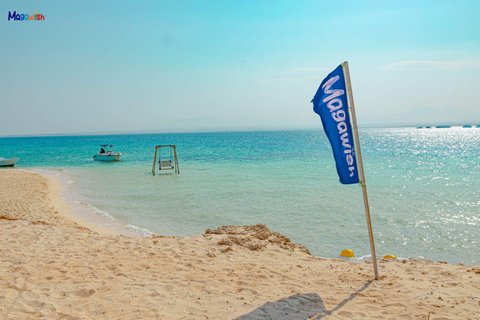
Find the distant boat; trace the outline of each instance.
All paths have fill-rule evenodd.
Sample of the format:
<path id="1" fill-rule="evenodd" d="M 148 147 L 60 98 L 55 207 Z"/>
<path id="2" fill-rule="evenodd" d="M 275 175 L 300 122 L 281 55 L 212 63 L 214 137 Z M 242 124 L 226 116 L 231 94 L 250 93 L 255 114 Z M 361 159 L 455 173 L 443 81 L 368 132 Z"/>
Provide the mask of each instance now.
<path id="1" fill-rule="evenodd" d="M 113 152 L 113 146 L 115 145 L 100 145 L 101 149 L 98 154 L 94 155 L 93 158 L 96 161 L 105 161 L 110 162 L 115 161 L 119 161 L 122 155 L 122 153 L 118 152 Z M 105 151 L 105 148 L 109 148 L 109 150 Z"/>
<path id="2" fill-rule="evenodd" d="M 19 158 L 9 158 L 11 159 L 0 158 L 0 167 L 13 167 L 18 159 Z"/>
<path id="3" fill-rule="evenodd" d="M 436 126 L 436 128 L 451 128 L 451 126 L 447 125 L 439 125 L 441 126 Z"/>
<path id="4" fill-rule="evenodd" d="M 470 125 L 464 125 L 463 128 L 472 128 L 472 126 Z"/>

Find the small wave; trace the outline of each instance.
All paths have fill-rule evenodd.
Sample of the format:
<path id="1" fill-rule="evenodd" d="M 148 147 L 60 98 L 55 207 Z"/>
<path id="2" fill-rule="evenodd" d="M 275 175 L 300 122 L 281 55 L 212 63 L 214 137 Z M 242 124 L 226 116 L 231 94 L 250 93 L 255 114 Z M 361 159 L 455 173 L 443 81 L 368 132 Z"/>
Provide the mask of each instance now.
<path id="1" fill-rule="evenodd" d="M 64 169 L 52 167 L 44 168 L 39 167 L 41 168 L 35 169 L 34 170 L 34 171 L 43 172 L 51 172 L 49 173 L 58 172 L 70 172 Z"/>
<path id="2" fill-rule="evenodd" d="M 150 231 L 147 229 L 139 227 L 134 225 L 129 224 L 125 227 L 140 234 L 144 237 L 151 237 L 154 233 Z"/>
<path id="3" fill-rule="evenodd" d="M 362 262 L 367 261 L 372 262 L 372 258 L 371 254 L 367 254 L 369 255 L 366 255 L 359 257 L 355 259 L 355 262 Z M 378 260 L 378 257 L 377 258 Z"/>
<path id="4" fill-rule="evenodd" d="M 70 180 L 66 183 L 69 185 L 73 184 L 74 183 L 76 182 L 74 180 Z"/>
<path id="5" fill-rule="evenodd" d="M 357 262 L 363 262 L 365 261 L 372 262 L 372 258 L 371 254 L 367 254 L 369 255 L 361 256 L 363 257 L 354 258 L 350 261 Z M 377 255 L 377 260 L 381 260 L 383 259 L 383 255 Z M 405 260 L 409 258 L 397 257 L 395 258 L 398 260 Z"/>
<path id="6" fill-rule="evenodd" d="M 92 209 L 96 212 L 95 213 L 101 216 L 106 217 L 112 220 L 115 220 L 113 216 L 112 216 L 106 212 L 101 210 L 94 206 L 88 203 L 83 203 L 83 204 Z"/>

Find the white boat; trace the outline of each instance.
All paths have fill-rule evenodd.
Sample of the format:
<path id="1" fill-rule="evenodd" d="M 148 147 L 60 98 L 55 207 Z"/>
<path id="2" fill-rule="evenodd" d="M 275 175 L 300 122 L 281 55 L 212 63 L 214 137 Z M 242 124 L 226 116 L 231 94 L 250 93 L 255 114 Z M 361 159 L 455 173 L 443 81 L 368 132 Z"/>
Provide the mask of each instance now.
<path id="1" fill-rule="evenodd" d="M 115 161 L 119 161 L 122 155 L 122 153 L 118 152 L 113 152 L 113 146 L 115 145 L 100 145 L 101 149 L 99 153 L 93 156 L 93 159 L 97 161 L 109 161 L 107 162 Z M 109 148 L 106 152 L 105 148 Z"/>
<path id="2" fill-rule="evenodd" d="M 12 158 L 8 159 L 2 158 L 0 156 L 0 167 L 13 167 L 18 159 L 19 158 Z"/>

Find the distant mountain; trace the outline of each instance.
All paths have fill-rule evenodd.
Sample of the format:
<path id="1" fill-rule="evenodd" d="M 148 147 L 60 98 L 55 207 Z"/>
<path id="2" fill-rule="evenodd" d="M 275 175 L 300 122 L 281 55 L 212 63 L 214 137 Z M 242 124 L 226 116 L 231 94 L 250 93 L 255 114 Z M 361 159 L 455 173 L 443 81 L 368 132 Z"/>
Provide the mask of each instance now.
<path id="1" fill-rule="evenodd" d="M 409 125 L 415 126 L 438 125 L 463 125 L 468 124 L 473 125 L 480 124 L 480 112 L 475 112 L 465 111 L 453 108 L 441 109 L 423 107 L 411 110 L 404 113 L 394 114 L 387 116 L 376 117 L 359 115 L 358 120 L 359 126 L 368 126 L 385 125 L 392 126 L 396 125 L 400 126 Z"/>
<path id="2" fill-rule="evenodd" d="M 180 119 L 168 121 L 159 121 L 124 125 L 114 124 L 106 127 L 101 131 L 96 130 L 72 132 L 44 132 L 33 134 L 18 133 L 15 135 L 60 135 L 93 134 L 134 133 L 175 132 L 216 131 L 237 131 L 260 130 L 306 129 L 320 129 L 322 125 L 320 119 L 315 115 L 306 120 L 294 117 L 276 118 L 256 118 L 252 117 L 248 118 L 230 119 L 214 116 Z M 480 123 L 480 112 L 474 112 L 464 111 L 453 108 L 442 109 L 430 108 L 418 108 L 401 113 L 398 113 L 387 116 L 368 116 L 363 112 L 357 113 L 359 127 L 384 127 L 407 126 L 427 126 L 448 125 L 455 126 L 470 125 L 474 126 Z M 12 136 L 10 135 L 4 135 L 0 134 L 0 136 Z"/>
<path id="3" fill-rule="evenodd" d="M 321 121 L 317 116 L 308 121 L 302 119 L 288 118 L 269 119 L 263 118 L 252 118 L 228 119 L 217 117 L 198 117 L 200 118 L 181 119 L 158 124 L 156 130 L 169 131 L 187 131 L 244 130 L 261 130 L 299 128 L 317 128 L 321 127 Z M 468 124 L 473 125 L 480 124 L 480 112 L 475 112 L 465 111 L 453 108 L 441 109 L 422 107 L 410 110 L 403 113 L 398 113 L 387 116 L 372 116 L 357 114 L 359 127 L 372 126 L 422 126 L 451 125 L 455 126 Z"/>
<path id="4" fill-rule="evenodd" d="M 290 118 L 280 119 L 251 118 L 227 119 L 220 117 L 210 116 L 212 117 L 203 117 L 179 119 L 166 122 L 157 123 L 154 130 L 169 131 L 219 131 L 242 130 L 269 130 L 295 128 L 314 127 L 321 127 L 320 121 L 315 118 L 309 124 L 299 119 Z"/>

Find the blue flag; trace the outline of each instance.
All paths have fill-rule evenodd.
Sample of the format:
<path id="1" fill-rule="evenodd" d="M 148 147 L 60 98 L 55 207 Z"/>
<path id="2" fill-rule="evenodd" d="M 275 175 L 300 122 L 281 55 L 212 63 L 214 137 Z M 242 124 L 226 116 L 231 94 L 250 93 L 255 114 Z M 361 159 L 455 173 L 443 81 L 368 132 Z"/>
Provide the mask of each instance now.
<path id="1" fill-rule="evenodd" d="M 359 182 L 354 143 L 354 137 L 352 133 L 345 86 L 345 79 L 342 65 L 340 65 L 323 80 L 312 101 L 314 105 L 314 112 L 320 115 L 324 130 L 331 144 L 336 163 L 337 173 L 342 184 L 354 184 Z"/>

